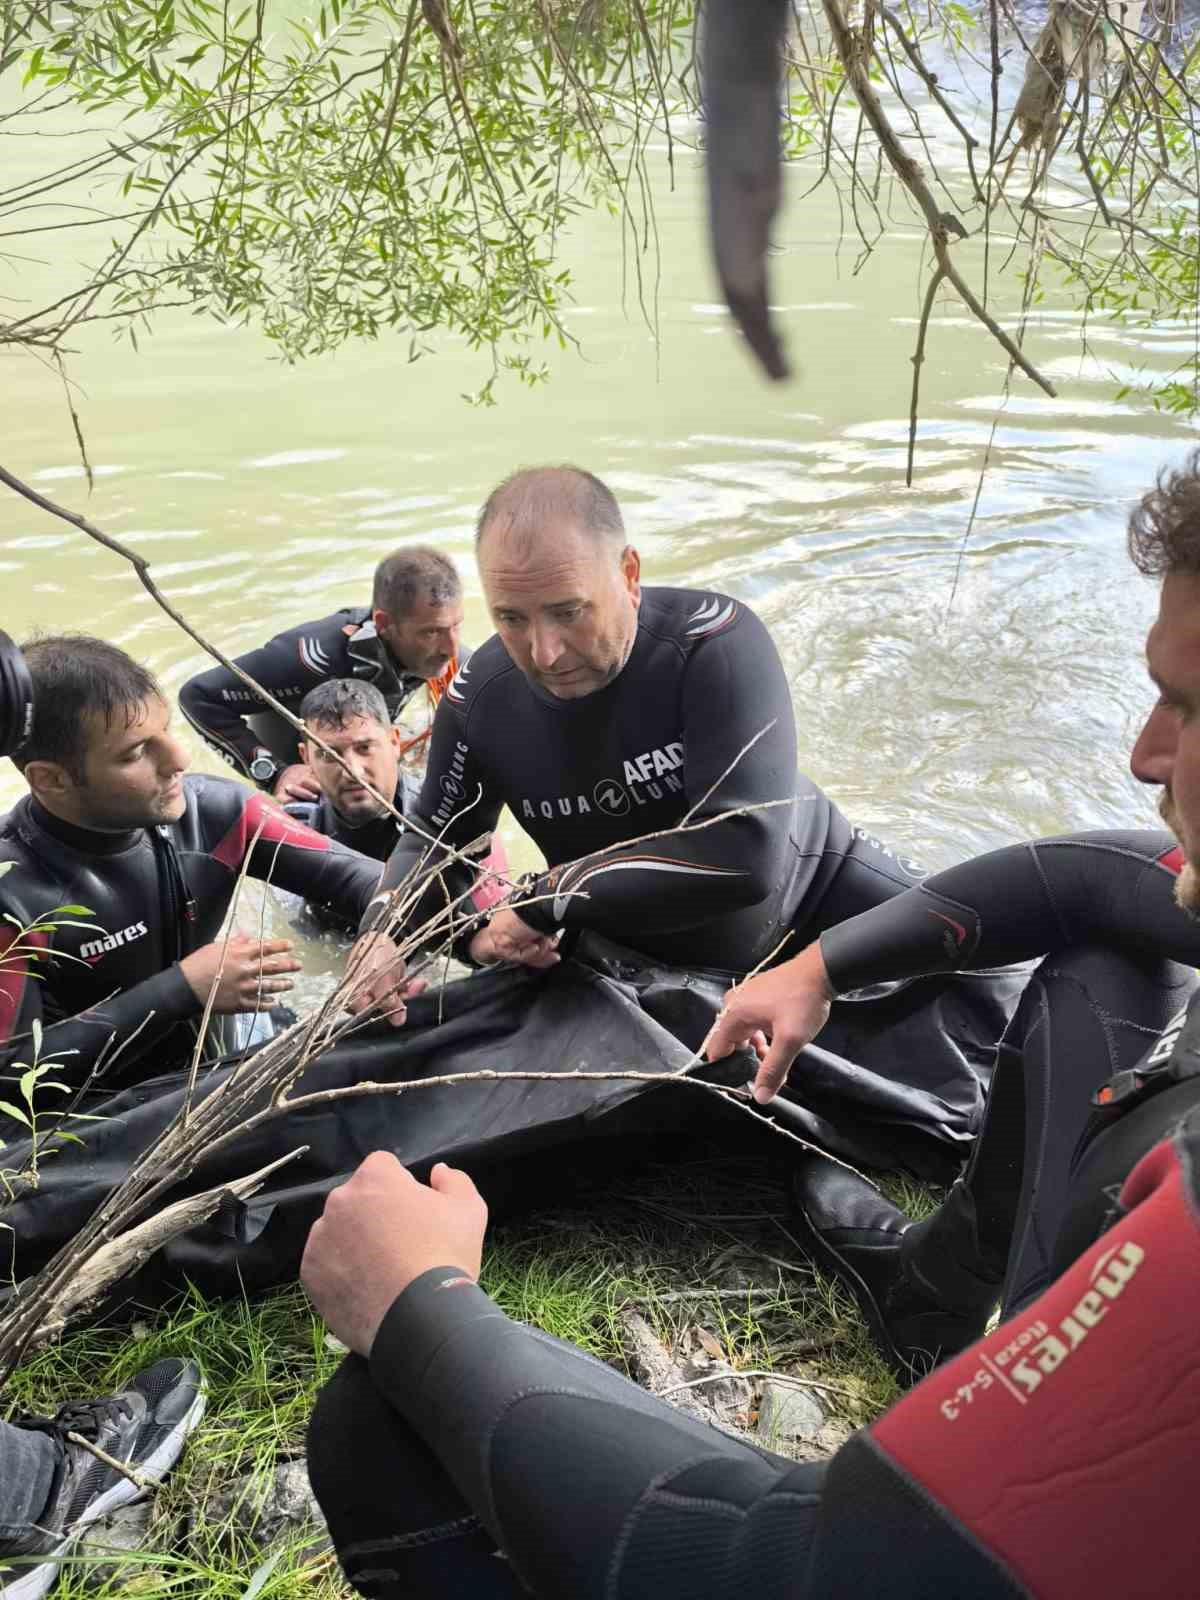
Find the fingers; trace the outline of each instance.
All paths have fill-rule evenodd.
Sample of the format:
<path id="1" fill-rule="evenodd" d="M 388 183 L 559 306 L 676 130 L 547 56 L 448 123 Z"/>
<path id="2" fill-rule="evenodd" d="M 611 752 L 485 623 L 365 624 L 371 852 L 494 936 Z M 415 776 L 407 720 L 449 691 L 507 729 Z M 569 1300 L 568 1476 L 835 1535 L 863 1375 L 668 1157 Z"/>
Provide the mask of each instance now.
<path id="1" fill-rule="evenodd" d="M 727 1006 L 719 1015 L 702 1044 L 701 1053 L 710 1062 L 721 1060 L 743 1044 L 750 1037 L 750 1030 L 736 1018 Z"/>
<path id="2" fill-rule="evenodd" d="M 535 969 L 542 970 L 552 967 L 561 961 L 561 956 L 549 939 L 543 939 L 532 945 L 526 945 L 508 958 Z"/>
<path id="3" fill-rule="evenodd" d="M 443 1163 L 437 1163 L 431 1170 L 429 1177 L 429 1187 L 452 1198 L 473 1201 L 483 1205 L 482 1197 L 473 1181 L 467 1173 Z"/>
<path id="4" fill-rule="evenodd" d="M 793 1036 L 777 1034 L 773 1039 L 760 1065 L 754 1081 L 753 1096 L 756 1102 L 761 1105 L 767 1104 L 773 1099 L 785 1082 L 792 1064 L 803 1042 Z"/>

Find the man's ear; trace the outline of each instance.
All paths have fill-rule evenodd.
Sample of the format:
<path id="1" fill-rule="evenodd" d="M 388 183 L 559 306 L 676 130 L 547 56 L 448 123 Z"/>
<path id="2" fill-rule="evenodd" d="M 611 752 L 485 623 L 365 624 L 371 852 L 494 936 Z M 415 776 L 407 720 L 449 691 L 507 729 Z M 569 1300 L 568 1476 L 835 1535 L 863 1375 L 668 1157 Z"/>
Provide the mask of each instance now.
<path id="1" fill-rule="evenodd" d="M 298 744 L 298 756 L 299 762 L 309 766 L 311 768 L 313 764 L 310 758 L 310 746 L 307 740 L 303 739 L 299 739 Z"/>
<path id="2" fill-rule="evenodd" d="M 392 614 L 380 608 L 374 608 L 371 619 L 378 635 L 382 636 L 392 628 L 394 621 Z"/>
<path id="3" fill-rule="evenodd" d="M 620 560 L 621 569 L 628 592 L 635 608 L 640 606 L 641 593 L 640 582 L 640 558 L 634 546 L 627 545 L 622 552 Z"/>
<path id="4" fill-rule="evenodd" d="M 37 796 L 60 798 L 74 791 L 78 786 L 68 770 L 59 763 L 46 760 L 33 760 L 25 765 L 23 775 L 31 791 Z"/>
<path id="5" fill-rule="evenodd" d="M 402 729 L 394 723 L 389 725 L 388 731 L 393 749 L 399 753 L 404 741 L 404 735 Z"/>

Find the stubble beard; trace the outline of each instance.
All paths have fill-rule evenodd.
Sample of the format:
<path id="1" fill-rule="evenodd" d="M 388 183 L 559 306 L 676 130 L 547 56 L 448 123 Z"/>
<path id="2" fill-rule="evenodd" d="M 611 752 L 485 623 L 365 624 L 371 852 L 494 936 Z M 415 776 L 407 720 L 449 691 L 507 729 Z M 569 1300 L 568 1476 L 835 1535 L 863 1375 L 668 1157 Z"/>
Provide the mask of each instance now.
<path id="1" fill-rule="evenodd" d="M 1178 842 L 1186 862 L 1175 879 L 1174 898 L 1179 907 L 1194 918 L 1200 918 L 1200 873 L 1190 857 L 1178 813 L 1169 790 L 1164 789 L 1159 801 L 1158 809 L 1161 817 Z"/>

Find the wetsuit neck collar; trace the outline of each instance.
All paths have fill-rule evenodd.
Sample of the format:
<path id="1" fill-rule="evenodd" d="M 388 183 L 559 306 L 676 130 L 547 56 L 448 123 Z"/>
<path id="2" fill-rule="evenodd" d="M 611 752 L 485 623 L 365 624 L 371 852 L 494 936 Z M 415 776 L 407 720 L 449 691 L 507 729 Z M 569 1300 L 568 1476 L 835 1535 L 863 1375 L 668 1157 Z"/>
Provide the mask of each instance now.
<path id="1" fill-rule="evenodd" d="M 424 681 L 415 673 L 402 664 L 377 632 L 373 619 L 369 616 L 349 638 L 349 652 L 351 656 L 374 668 L 376 673 L 385 675 L 390 672 L 399 685 L 406 686 Z"/>
<path id="2" fill-rule="evenodd" d="M 142 830 L 129 830 L 118 832 L 99 831 L 80 827 L 55 816 L 31 795 L 29 799 L 29 819 L 39 828 L 70 848 L 84 855 L 114 855 L 131 848 L 138 840 Z"/>

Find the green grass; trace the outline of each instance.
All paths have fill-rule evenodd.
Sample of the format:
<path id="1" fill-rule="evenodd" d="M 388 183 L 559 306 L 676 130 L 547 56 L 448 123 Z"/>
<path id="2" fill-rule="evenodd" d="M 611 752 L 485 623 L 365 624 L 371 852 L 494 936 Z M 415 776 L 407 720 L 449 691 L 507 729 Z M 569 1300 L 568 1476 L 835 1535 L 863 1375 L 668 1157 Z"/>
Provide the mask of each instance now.
<path id="1" fill-rule="evenodd" d="M 784 1185 L 762 1162 L 739 1158 L 674 1163 L 574 1188 L 568 1202 L 491 1230 L 482 1281 L 505 1310 L 622 1367 L 620 1312 L 633 1304 L 671 1347 L 695 1326 L 714 1336 L 734 1368 L 780 1370 L 835 1386 L 820 1395 L 831 1416 L 849 1428 L 868 1422 L 896 1397 L 895 1380 L 876 1355 L 852 1301 L 806 1262 L 790 1231 Z M 134 1372 L 165 1355 L 192 1356 L 203 1365 L 209 1388 L 209 1408 L 182 1461 L 154 1501 L 153 1552 L 125 1558 L 118 1580 L 92 1592 L 101 1597 L 243 1600 L 258 1574 L 257 1600 L 343 1600 L 351 1594 L 331 1560 L 314 1557 L 299 1536 L 264 1574 L 269 1554 L 235 1537 L 227 1522 L 187 1527 L 208 1497 L 249 1473 L 266 1480 L 277 1462 L 302 1454 L 306 1421 L 318 1390 L 341 1360 L 297 1287 L 251 1301 L 208 1302 L 191 1292 L 131 1327 L 85 1329 L 38 1353 L 15 1374 L 4 1395 L 7 1410 L 51 1412 L 63 1401 L 118 1389 Z M 915 1212 L 933 1203 L 928 1191 L 889 1179 L 891 1197 Z M 75 1600 L 86 1592 L 77 1570 L 66 1567 L 56 1597 Z"/>

